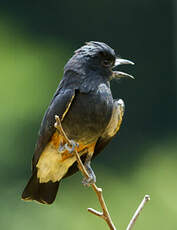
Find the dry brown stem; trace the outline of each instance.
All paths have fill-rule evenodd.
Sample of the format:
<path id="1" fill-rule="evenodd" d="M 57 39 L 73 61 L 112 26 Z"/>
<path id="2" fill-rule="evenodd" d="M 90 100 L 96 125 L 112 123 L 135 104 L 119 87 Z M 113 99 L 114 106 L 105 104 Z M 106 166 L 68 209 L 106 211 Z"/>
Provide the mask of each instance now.
<path id="1" fill-rule="evenodd" d="M 145 195 L 142 201 L 137 209 L 134 214 L 128 225 L 126 230 L 131 230 L 133 227 L 137 219 L 145 204 L 150 200 L 150 196 L 149 195 Z"/>
<path id="2" fill-rule="evenodd" d="M 94 209 L 90 208 L 88 208 L 88 211 L 93 214 L 105 220 L 111 230 L 116 230 L 116 229 L 112 221 L 109 213 L 105 202 L 103 196 L 102 189 L 97 187 L 95 183 L 94 183 L 92 184 L 91 185 L 92 189 L 93 189 L 97 196 L 101 207 L 102 208 L 102 212 L 100 212 Z M 148 195 L 146 195 L 136 211 L 131 220 L 126 230 L 131 230 L 134 225 L 135 221 L 136 223 L 137 218 L 144 206 L 147 201 L 151 199 L 150 198 Z M 55 127 L 60 133 L 64 138 L 67 144 L 71 146 L 71 142 L 65 133 L 62 127 L 61 122 L 59 116 L 55 115 L 55 121 L 56 119 Z M 79 170 L 80 170 L 84 177 L 89 178 L 89 176 L 86 169 L 81 160 L 76 148 L 75 147 L 74 151 L 78 165 Z"/>
<path id="3" fill-rule="evenodd" d="M 101 206 L 102 210 L 102 212 L 99 212 L 91 208 L 87 208 L 89 209 L 87 210 L 95 215 L 100 217 L 106 221 L 110 229 L 111 230 L 116 230 L 116 229 L 112 221 L 106 205 L 103 197 L 102 190 L 102 189 L 97 187 L 95 183 L 94 183 L 92 184 L 91 185 L 92 189 L 94 190 L 97 196 Z M 89 176 L 86 169 L 81 160 L 76 148 L 75 147 L 74 151 L 78 165 L 79 170 L 80 170 L 84 177 L 89 178 Z M 61 122 L 58 116 L 56 114 L 55 117 L 55 121 L 56 119 L 55 127 L 65 139 L 66 143 L 70 145 L 70 141 L 64 131 L 62 127 Z"/>

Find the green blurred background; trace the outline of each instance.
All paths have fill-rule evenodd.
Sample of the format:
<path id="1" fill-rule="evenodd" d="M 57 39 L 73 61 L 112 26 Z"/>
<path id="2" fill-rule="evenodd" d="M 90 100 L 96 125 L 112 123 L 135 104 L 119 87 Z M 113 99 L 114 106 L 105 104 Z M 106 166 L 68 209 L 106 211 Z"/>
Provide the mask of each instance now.
<path id="1" fill-rule="evenodd" d="M 133 0 L 71 1 L 67 0 L 63 1 L 56 0 L 46 1 L 39 0 L 35 1 L 6 1 L 0 0 L 0 101 L 1 105 L 0 116 L 0 130 L 1 134 L 0 143 L 0 176 L 1 180 L 0 189 L 0 229 L 17 230 L 81 229 L 108 229 L 105 223 L 100 219 L 88 213 L 86 207 L 100 208 L 95 195 L 89 188 L 84 188 L 81 183 L 81 175 L 78 174 L 63 181 L 55 203 L 50 206 L 40 205 L 34 202 L 25 202 L 20 200 L 21 193 L 30 175 L 31 160 L 38 131 L 42 117 L 62 76 L 64 64 L 72 55 L 74 50 L 80 47 L 86 41 L 94 40 L 106 42 L 120 55 L 135 62 L 135 66 L 121 66 L 122 70 L 135 76 L 136 80 L 124 80 L 120 82 L 112 82 L 113 97 L 124 99 L 126 106 L 125 118 L 119 133 L 104 151 L 93 163 L 93 167 L 97 176 L 97 184 L 103 188 L 106 201 L 117 229 L 125 229 L 134 211 L 145 194 L 151 194 L 151 201 L 146 207 L 135 226 L 135 230 L 164 229 L 177 230 L 177 110 L 176 58 L 177 49 L 175 37 L 177 39 L 175 16 L 177 12 L 177 4 L 172 0 Z"/>

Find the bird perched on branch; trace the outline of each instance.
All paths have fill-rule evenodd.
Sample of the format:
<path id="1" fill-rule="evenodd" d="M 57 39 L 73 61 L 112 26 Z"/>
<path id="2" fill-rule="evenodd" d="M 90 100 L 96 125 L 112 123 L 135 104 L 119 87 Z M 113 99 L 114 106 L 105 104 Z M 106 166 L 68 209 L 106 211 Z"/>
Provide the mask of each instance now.
<path id="1" fill-rule="evenodd" d="M 124 111 L 124 103 L 122 99 L 116 100 L 113 99 L 110 87 L 110 81 L 115 78 L 132 77 L 131 75 L 118 71 L 113 71 L 113 68 L 122 64 L 134 64 L 131 61 L 117 57 L 113 49 L 104 43 L 91 41 L 87 43 L 79 49 L 75 51 L 75 53 L 65 66 L 63 77 L 45 114 L 41 124 L 32 162 L 32 175 L 22 194 L 22 199 L 27 200 L 35 200 L 41 203 L 50 204 L 54 201 L 57 193 L 60 181 L 78 171 L 75 155 L 73 153 L 74 148 L 76 148 L 88 173 L 89 177 L 82 180 L 84 184 L 89 185 L 97 180 L 90 164 L 91 158 L 96 156 L 109 142 L 119 129 L 121 124 Z M 70 145 L 68 145 L 63 137 L 54 126 L 55 120 L 55 115 L 59 116 L 63 129 L 70 141 Z"/>

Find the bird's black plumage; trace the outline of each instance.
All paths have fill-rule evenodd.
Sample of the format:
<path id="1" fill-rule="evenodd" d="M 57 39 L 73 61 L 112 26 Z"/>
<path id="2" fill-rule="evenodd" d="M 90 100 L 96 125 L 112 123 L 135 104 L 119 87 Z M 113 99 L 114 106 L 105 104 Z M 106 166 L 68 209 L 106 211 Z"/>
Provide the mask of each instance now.
<path id="1" fill-rule="evenodd" d="M 39 135 L 35 149 L 33 160 L 33 174 L 22 195 L 22 198 L 28 200 L 36 200 L 42 203 L 52 203 L 55 198 L 58 189 L 59 181 L 63 178 L 73 174 L 77 169 L 76 162 L 70 165 L 62 177 L 57 180 L 52 179 L 52 160 L 50 165 L 50 158 L 46 157 L 47 162 L 50 166 L 44 172 L 49 179 L 41 179 L 39 173 L 40 167 L 43 168 L 43 159 L 51 150 L 46 150 L 50 145 L 52 138 L 56 131 L 54 127 L 55 120 L 53 116 L 57 115 L 60 117 L 64 131 L 69 138 L 86 146 L 92 143 L 96 143 L 93 156 L 95 156 L 100 152 L 116 133 L 119 128 L 120 124 L 119 120 L 122 119 L 120 110 L 124 105 L 113 100 L 110 88 L 110 82 L 113 73 L 112 69 L 115 63 L 116 57 L 114 50 L 104 43 L 100 42 L 90 42 L 79 49 L 75 51 L 75 53 L 65 66 L 64 71 L 64 75 L 45 114 L 39 131 Z M 81 157 L 84 162 L 86 157 L 86 153 Z M 51 171 L 47 175 L 47 170 Z"/>

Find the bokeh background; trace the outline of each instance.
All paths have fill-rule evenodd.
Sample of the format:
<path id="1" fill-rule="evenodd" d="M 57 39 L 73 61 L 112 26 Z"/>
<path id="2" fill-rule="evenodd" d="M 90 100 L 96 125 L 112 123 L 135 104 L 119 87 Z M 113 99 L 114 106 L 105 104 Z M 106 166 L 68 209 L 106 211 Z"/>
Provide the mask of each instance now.
<path id="1" fill-rule="evenodd" d="M 151 194 L 151 201 L 145 208 L 135 227 L 136 230 L 163 229 L 177 230 L 177 97 L 176 66 L 177 48 L 176 44 L 177 38 L 176 22 L 177 5 L 175 0 L 136 0 L 68 1 L 51 0 L 23 1 L 17 0 L 1 1 L 0 1 L 0 156 L 0 229 L 17 230 L 82 229 L 108 229 L 105 223 L 100 219 L 88 213 L 86 207 L 100 208 L 93 191 L 82 186 L 80 173 L 63 181 L 55 203 L 50 206 L 40 205 L 34 202 L 25 202 L 20 200 L 21 193 L 30 175 L 31 160 L 38 131 L 42 117 L 62 76 L 64 64 L 72 55 L 74 50 L 80 47 L 86 41 L 94 40 L 108 43 L 121 57 L 129 59 L 135 62 L 136 66 L 120 66 L 122 70 L 135 76 L 136 80 L 126 80 L 112 82 L 113 97 L 124 99 L 126 106 L 125 117 L 119 133 L 104 151 L 93 163 L 93 167 L 97 176 L 97 184 L 103 188 L 105 197 L 113 220 L 118 229 L 125 229 L 132 215 L 145 194 Z"/>

